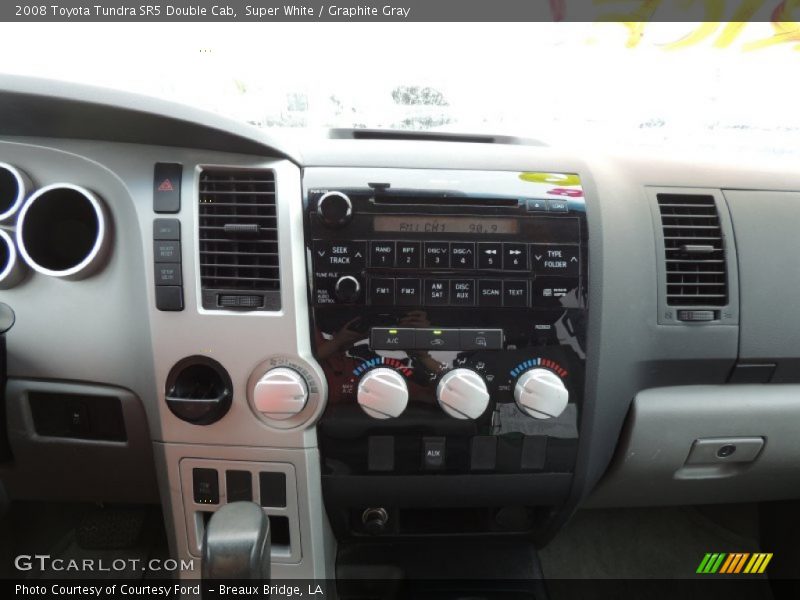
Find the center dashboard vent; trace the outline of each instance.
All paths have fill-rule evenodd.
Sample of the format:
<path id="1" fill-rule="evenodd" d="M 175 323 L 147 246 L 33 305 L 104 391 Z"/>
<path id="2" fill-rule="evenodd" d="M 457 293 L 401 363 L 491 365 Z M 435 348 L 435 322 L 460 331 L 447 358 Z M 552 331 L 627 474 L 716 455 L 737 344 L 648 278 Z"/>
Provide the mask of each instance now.
<path id="1" fill-rule="evenodd" d="M 724 238 L 717 205 L 713 195 L 658 193 L 657 200 L 663 231 L 666 273 L 666 305 L 674 307 L 722 307 L 728 305 L 728 275 Z"/>
<path id="2" fill-rule="evenodd" d="M 216 169 L 203 169 L 200 176 L 199 193 L 199 252 L 203 308 L 208 309 L 279 310 L 281 306 L 275 173 L 271 170 Z"/>

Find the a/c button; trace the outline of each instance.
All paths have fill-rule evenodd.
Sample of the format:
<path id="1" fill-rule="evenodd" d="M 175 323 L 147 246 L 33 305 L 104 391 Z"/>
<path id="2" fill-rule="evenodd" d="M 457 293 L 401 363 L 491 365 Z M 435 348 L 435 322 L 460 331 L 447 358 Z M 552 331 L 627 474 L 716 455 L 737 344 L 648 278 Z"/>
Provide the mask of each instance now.
<path id="1" fill-rule="evenodd" d="M 413 349 L 415 342 L 415 329 L 409 328 L 372 328 L 370 334 L 370 345 L 373 350 Z"/>

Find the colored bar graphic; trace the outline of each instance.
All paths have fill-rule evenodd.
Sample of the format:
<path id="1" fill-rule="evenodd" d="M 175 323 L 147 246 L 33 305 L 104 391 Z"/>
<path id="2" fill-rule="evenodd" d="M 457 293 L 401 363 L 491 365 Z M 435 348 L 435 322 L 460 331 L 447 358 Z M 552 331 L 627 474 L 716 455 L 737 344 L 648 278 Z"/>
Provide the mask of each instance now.
<path id="1" fill-rule="evenodd" d="M 703 558 L 696 571 L 699 574 L 763 574 L 768 564 L 773 557 L 773 553 L 706 553 Z"/>

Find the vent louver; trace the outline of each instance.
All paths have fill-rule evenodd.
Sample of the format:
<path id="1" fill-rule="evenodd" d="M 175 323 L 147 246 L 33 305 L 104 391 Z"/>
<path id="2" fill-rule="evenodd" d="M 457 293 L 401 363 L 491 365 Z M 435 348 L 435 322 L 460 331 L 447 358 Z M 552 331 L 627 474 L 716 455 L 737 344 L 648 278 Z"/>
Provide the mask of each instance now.
<path id="1" fill-rule="evenodd" d="M 658 193 L 657 198 L 663 231 L 666 267 L 666 297 L 668 306 L 717 307 L 728 303 L 726 258 L 721 225 L 714 197 L 710 195 L 690 194 L 670 194 Z"/>
<path id="2" fill-rule="evenodd" d="M 280 287 L 275 180 L 274 171 L 268 170 L 204 169 L 200 175 L 199 198 L 199 251 L 203 307 L 211 309 L 247 309 L 276 310 L 280 308 Z"/>

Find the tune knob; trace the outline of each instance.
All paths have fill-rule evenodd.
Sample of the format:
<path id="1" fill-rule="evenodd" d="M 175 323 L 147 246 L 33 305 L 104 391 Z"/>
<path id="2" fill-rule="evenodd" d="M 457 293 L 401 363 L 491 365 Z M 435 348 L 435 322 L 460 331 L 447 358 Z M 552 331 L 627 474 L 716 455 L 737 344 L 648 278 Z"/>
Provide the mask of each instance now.
<path id="1" fill-rule="evenodd" d="M 334 291 L 337 300 L 347 303 L 355 302 L 358 298 L 360 293 L 361 287 L 359 280 L 355 277 L 350 275 L 344 275 L 346 276 L 339 277 L 335 284 Z"/>
<path id="2" fill-rule="evenodd" d="M 324 194 L 319 200 L 317 206 L 317 212 L 320 219 L 325 225 L 331 228 L 338 228 L 343 226 L 349 222 L 352 216 L 353 209 L 351 199 L 343 193 L 336 191 L 332 191 Z"/>
<path id="3" fill-rule="evenodd" d="M 365 374 L 359 383 L 357 393 L 357 400 L 360 406 L 369 416 L 380 419 L 386 419 L 400 416 L 406 408 L 408 401 L 408 390 L 404 377 L 394 370 L 383 366 L 369 371 Z"/>
<path id="4" fill-rule="evenodd" d="M 445 412 L 452 417 L 463 419 L 476 419 L 484 413 L 489 403 L 489 395 L 487 387 L 482 377 L 470 369 L 459 368 L 448 372 L 442 377 L 437 387 L 437 398 L 440 405 Z"/>
<path id="5" fill-rule="evenodd" d="M 523 373 L 517 381 L 514 392 L 515 401 L 520 409 L 529 416 L 538 419 L 548 419 L 558 417 L 565 409 L 568 403 L 569 393 L 561 378 L 551 371 L 543 368 L 533 368 Z"/>
<path id="6" fill-rule="evenodd" d="M 259 379 L 255 386 L 253 397 L 255 408 L 269 418 L 280 420 L 286 420 L 300 413 L 305 407 L 308 397 L 308 391 L 305 379 L 295 370 L 284 367 L 279 367 L 270 370 Z"/>

